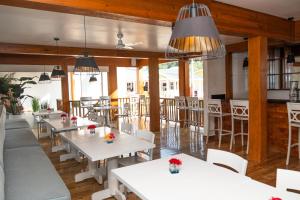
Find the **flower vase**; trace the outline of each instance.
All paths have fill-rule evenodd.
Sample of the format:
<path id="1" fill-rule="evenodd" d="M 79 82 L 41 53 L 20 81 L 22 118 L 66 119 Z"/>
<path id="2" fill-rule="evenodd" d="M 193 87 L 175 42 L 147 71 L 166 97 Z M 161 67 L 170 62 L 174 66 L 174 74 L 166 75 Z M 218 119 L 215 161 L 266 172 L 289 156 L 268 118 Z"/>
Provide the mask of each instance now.
<path id="1" fill-rule="evenodd" d="M 90 134 L 95 134 L 95 129 L 91 128 L 93 129 L 90 129 Z"/>
<path id="2" fill-rule="evenodd" d="M 169 170 L 171 174 L 176 174 L 180 172 L 180 166 L 175 164 L 169 164 Z"/>

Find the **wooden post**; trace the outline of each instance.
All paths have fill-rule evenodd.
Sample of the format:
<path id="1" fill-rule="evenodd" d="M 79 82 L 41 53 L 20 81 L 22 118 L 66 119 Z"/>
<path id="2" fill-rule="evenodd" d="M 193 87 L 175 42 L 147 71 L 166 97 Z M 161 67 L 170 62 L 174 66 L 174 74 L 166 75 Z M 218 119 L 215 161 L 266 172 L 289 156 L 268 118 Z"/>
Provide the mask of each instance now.
<path id="1" fill-rule="evenodd" d="M 68 74 L 68 68 L 67 64 L 63 64 L 62 67 L 62 68 L 66 74 L 66 77 L 62 78 L 61 81 L 61 85 L 62 99 L 63 107 L 63 111 L 67 113 L 70 113 L 70 109 L 69 96 L 69 91 Z"/>
<path id="2" fill-rule="evenodd" d="M 117 67 L 115 65 L 111 65 L 110 67 L 109 65 L 108 81 L 108 86 L 109 96 L 113 99 L 118 98 L 118 94 L 116 93 L 118 93 L 117 89 L 118 91 L 117 84 Z"/>
<path id="3" fill-rule="evenodd" d="M 192 95 L 190 93 L 189 74 L 189 61 L 187 60 L 179 60 L 179 96 L 188 96 Z"/>
<path id="4" fill-rule="evenodd" d="M 149 87 L 150 107 L 150 131 L 156 132 L 160 131 L 160 103 L 159 84 L 159 62 L 158 58 L 151 58 L 153 57 L 149 58 Z"/>
<path id="5" fill-rule="evenodd" d="M 233 90 L 232 73 L 232 54 L 233 53 L 229 52 L 226 54 L 225 61 L 225 65 L 226 81 L 226 100 L 229 100 L 233 98 Z"/>
<path id="6" fill-rule="evenodd" d="M 249 89 L 249 136 L 250 142 L 249 151 L 249 155 L 248 159 L 256 162 L 260 163 L 266 158 L 267 150 L 267 86 L 267 47 L 267 38 L 263 36 L 259 36 L 248 39 L 248 47 L 249 67 L 248 71 L 249 75 L 248 79 Z"/>

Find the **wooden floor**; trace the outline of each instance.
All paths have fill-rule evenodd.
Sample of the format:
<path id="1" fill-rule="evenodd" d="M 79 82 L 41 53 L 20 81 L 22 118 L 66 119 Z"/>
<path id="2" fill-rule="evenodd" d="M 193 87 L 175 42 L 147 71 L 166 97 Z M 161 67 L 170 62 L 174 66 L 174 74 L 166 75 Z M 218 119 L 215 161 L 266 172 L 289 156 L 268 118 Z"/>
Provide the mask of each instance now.
<path id="1" fill-rule="evenodd" d="M 175 129 L 174 126 L 167 126 L 162 129 L 161 133 L 157 133 L 155 141 L 156 147 L 154 150 L 154 159 L 182 152 L 197 157 L 205 160 L 207 148 L 218 148 L 217 137 L 211 137 L 207 146 L 204 139 L 198 133 L 192 132 L 188 129 Z M 79 172 L 85 169 L 86 165 L 86 162 L 79 163 L 75 160 L 71 160 L 63 162 L 59 162 L 59 155 L 65 152 L 55 153 L 50 153 L 50 142 L 48 138 L 38 140 L 42 146 L 69 189 L 73 200 L 87 200 L 91 198 L 91 194 L 102 189 L 102 186 L 100 185 L 93 179 L 86 180 L 79 183 L 74 183 L 74 175 Z M 247 173 L 247 175 L 256 180 L 271 185 L 275 185 L 276 177 L 276 168 L 288 168 L 285 166 L 286 152 L 280 152 L 273 148 L 269 148 L 268 159 L 262 164 L 249 163 Z M 237 142 L 235 145 L 233 152 L 246 158 L 247 158 L 245 153 L 246 147 L 242 148 L 237 137 Z M 291 169 L 300 171 L 300 162 L 297 157 L 292 157 L 288 169 Z M 221 148 L 223 150 L 229 151 L 229 139 L 225 135 Z M 128 200 L 133 200 L 138 199 L 135 195 L 131 194 Z"/>

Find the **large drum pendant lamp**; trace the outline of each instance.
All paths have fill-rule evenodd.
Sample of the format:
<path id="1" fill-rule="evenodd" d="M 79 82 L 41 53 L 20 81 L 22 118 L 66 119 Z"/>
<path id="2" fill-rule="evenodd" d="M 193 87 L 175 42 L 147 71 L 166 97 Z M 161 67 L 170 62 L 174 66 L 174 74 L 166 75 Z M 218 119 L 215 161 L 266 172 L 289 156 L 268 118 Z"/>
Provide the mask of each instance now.
<path id="1" fill-rule="evenodd" d="M 211 59 L 219 58 L 224 56 L 226 52 L 225 47 L 221 39 L 218 31 L 212 17 L 209 9 L 206 5 L 198 3 L 193 3 L 182 7 L 179 12 L 177 19 L 173 28 L 172 34 L 166 52 L 166 57 L 171 59 L 196 58 L 200 58 L 204 60 Z"/>

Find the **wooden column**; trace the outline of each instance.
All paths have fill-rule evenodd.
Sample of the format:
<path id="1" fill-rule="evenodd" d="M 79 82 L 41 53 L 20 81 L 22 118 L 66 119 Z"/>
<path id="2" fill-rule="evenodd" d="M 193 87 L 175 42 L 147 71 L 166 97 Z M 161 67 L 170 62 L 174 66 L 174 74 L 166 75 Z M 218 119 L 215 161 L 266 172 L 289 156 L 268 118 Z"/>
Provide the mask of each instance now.
<path id="1" fill-rule="evenodd" d="M 226 55 L 225 60 L 225 65 L 226 81 L 226 99 L 229 100 L 233 98 L 233 90 L 232 73 L 232 53 L 230 52 L 229 51 Z"/>
<path id="2" fill-rule="evenodd" d="M 62 67 L 62 68 L 65 72 L 66 73 L 66 77 L 62 78 L 61 81 L 61 85 L 62 99 L 63 107 L 63 111 L 67 113 L 70 113 L 70 109 L 69 96 L 69 91 L 68 74 L 68 69 L 67 64 L 63 64 Z"/>
<path id="3" fill-rule="evenodd" d="M 249 67 L 248 71 L 249 98 L 249 136 L 250 142 L 248 159 L 259 163 L 263 161 L 266 157 L 267 149 L 267 78 L 266 80 L 267 74 L 267 38 L 262 36 L 259 36 L 248 39 L 248 47 Z"/>
<path id="4" fill-rule="evenodd" d="M 109 95 L 112 99 L 117 98 L 118 98 L 118 94 L 116 93 L 118 93 L 117 89 L 118 91 L 117 84 L 117 67 L 115 65 L 111 65 L 110 67 L 109 65 L 108 83 L 108 91 Z"/>
<path id="5" fill-rule="evenodd" d="M 189 61 L 187 60 L 179 60 L 179 96 L 191 96 L 190 92 L 189 75 Z"/>
<path id="6" fill-rule="evenodd" d="M 160 103 L 159 84 L 159 62 L 158 58 L 149 58 L 149 87 L 150 107 L 150 131 L 156 132 L 160 131 Z"/>

